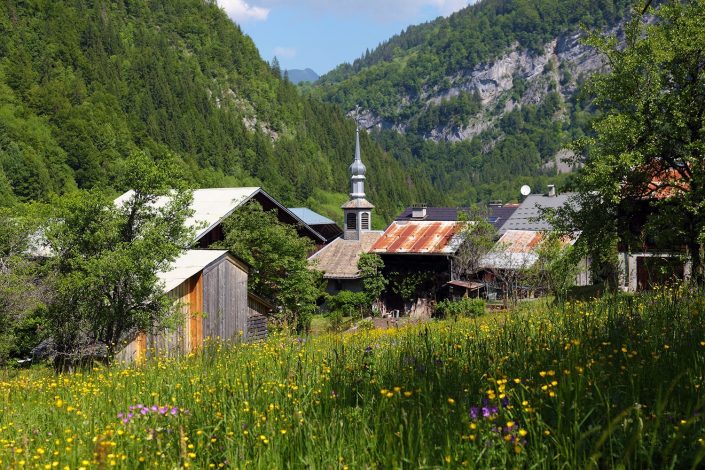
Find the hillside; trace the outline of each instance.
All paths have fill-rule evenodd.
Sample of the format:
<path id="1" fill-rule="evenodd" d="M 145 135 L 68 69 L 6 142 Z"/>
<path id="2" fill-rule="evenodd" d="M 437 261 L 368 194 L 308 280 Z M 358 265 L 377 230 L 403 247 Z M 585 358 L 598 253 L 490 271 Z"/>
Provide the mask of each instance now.
<path id="1" fill-rule="evenodd" d="M 0 204 L 31 200 L 44 200 L 75 188 L 103 187 L 108 191 L 124 190 L 112 186 L 123 159 L 132 152 L 143 151 L 155 158 L 174 157 L 196 186 L 261 185 L 288 205 L 308 204 L 317 207 L 349 190 L 347 168 L 353 156 L 354 124 L 335 107 L 299 95 L 294 85 L 285 81 L 260 58 L 253 42 L 210 0 L 105 1 L 101 0 L 9 0 L 0 6 Z M 369 168 L 369 198 L 375 202 L 383 218 L 390 219 L 400 206 L 434 197 L 429 185 L 415 173 L 406 171 L 369 138 L 361 139 L 365 161 Z"/>
<path id="2" fill-rule="evenodd" d="M 393 37 L 351 64 L 343 64 L 320 79 L 314 92 L 326 100 L 340 105 L 378 136 L 378 141 L 400 161 L 420 169 L 431 177 L 436 189 L 448 193 L 456 203 L 467 203 L 494 198 L 505 199 L 516 197 L 517 188 L 524 183 L 541 186 L 555 173 L 554 162 L 557 154 L 567 143 L 589 131 L 591 115 L 589 101 L 580 100 L 578 92 L 588 75 L 604 67 L 599 56 L 581 43 L 582 27 L 615 33 L 634 2 L 627 0 L 607 0 L 596 2 L 585 0 L 483 0 L 450 16 L 412 27 Z"/>
<path id="3" fill-rule="evenodd" d="M 309 68 L 304 69 L 290 69 L 286 71 L 288 78 L 293 84 L 297 84 L 305 82 L 314 82 L 318 80 L 319 76 L 316 72 Z"/>

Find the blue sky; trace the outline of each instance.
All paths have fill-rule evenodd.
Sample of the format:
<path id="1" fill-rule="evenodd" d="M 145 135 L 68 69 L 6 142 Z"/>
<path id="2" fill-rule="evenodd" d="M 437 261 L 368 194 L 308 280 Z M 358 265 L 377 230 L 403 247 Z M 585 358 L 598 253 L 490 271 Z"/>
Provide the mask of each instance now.
<path id="1" fill-rule="evenodd" d="M 270 61 L 276 55 L 282 68 L 290 69 L 310 67 L 319 74 L 323 74 L 343 62 L 351 62 L 362 54 L 366 48 L 373 49 L 380 43 L 410 25 L 427 21 L 457 11 L 472 2 L 467 0 L 217 0 L 219 4 L 233 20 L 239 24 L 245 33 L 252 37 L 263 59 Z"/>

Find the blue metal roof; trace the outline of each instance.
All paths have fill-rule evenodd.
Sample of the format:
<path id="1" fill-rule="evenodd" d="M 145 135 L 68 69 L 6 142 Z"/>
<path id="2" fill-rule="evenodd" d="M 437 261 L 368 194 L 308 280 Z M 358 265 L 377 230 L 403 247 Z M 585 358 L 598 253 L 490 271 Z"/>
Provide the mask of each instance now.
<path id="1" fill-rule="evenodd" d="M 308 225 L 322 225 L 335 224 L 335 222 L 330 219 L 315 212 L 307 208 L 289 208 L 289 210 L 302 220 Z"/>

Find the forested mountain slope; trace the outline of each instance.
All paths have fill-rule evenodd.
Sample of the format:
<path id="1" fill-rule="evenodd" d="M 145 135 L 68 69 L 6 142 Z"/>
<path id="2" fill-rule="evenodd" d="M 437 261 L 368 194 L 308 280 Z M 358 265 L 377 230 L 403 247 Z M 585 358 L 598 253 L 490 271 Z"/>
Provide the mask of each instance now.
<path id="1" fill-rule="evenodd" d="M 155 158 L 174 157 L 197 186 L 261 185 L 288 205 L 313 204 L 349 191 L 347 168 L 353 156 L 354 124 L 334 106 L 300 96 L 295 87 L 262 61 L 254 44 L 211 0 L 8 0 L 0 3 L 0 204 L 26 200 L 43 200 L 76 187 L 103 187 L 110 192 L 124 189 L 111 186 L 124 158 L 133 151 L 145 151 Z M 369 166 L 369 196 L 385 218 L 391 218 L 400 206 L 434 197 L 427 182 L 405 169 L 366 136 L 362 140 L 365 163 Z"/>
<path id="2" fill-rule="evenodd" d="M 343 64 L 321 78 L 311 93 L 338 104 L 376 134 L 379 142 L 405 164 L 419 168 L 431 177 L 437 190 L 449 193 L 454 202 L 463 203 L 491 199 L 512 199 L 523 182 L 541 186 L 555 175 L 554 160 L 558 152 L 570 141 L 590 130 L 591 103 L 577 94 L 587 77 L 604 66 L 600 56 L 579 42 L 584 28 L 618 34 L 623 20 L 637 2 L 630 0 L 482 0 L 448 17 L 411 27 L 350 64 Z"/>

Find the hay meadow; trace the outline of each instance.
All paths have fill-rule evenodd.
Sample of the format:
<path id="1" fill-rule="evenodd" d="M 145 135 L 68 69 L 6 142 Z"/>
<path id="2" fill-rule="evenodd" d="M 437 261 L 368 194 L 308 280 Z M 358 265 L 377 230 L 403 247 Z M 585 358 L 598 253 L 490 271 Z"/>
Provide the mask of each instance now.
<path id="1" fill-rule="evenodd" d="M 157 357 L 138 367 L 114 366 L 60 376 L 43 367 L 0 372 L 0 468 L 326 468 L 571 468 L 612 467 L 697 468 L 705 457 L 705 298 L 700 290 L 682 286 L 635 296 L 614 296 L 588 302 L 532 303 L 506 313 L 489 313 L 474 319 L 454 319 L 392 329 L 306 337 L 274 336 L 265 342 L 240 345 L 208 344 L 200 353 L 183 358 Z"/>

